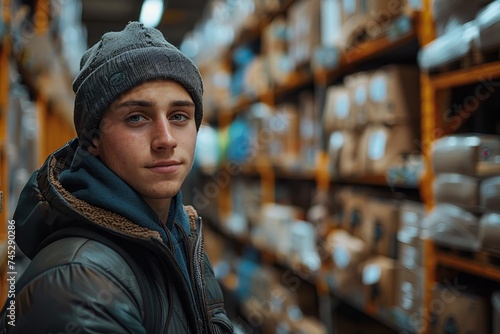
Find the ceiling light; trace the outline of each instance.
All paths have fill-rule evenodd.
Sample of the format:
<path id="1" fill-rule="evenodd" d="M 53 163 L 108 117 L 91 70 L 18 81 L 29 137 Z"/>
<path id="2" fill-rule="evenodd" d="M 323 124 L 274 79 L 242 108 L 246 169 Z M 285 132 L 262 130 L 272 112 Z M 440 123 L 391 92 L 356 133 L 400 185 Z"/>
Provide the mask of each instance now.
<path id="1" fill-rule="evenodd" d="M 160 22 L 161 18 L 163 14 L 164 6 L 164 0 L 144 0 L 141 11 L 139 21 L 148 27 L 157 27 Z"/>

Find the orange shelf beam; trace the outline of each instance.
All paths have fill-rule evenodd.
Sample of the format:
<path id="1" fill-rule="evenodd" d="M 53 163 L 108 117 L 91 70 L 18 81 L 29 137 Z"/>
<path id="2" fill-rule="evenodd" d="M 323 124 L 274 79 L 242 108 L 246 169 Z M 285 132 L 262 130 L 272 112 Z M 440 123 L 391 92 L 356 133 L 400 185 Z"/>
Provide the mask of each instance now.
<path id="1" fill-rule="evenodd" d="M 343 74 L 354 70 L 357 66 L 381 54 L 389 52 L 392 49 L 406 44 L 416 39 L 418 35 L 414 27 L 407 33 L 394 40 L 387 37 L 384 37 L 377 39 L 364 42 L 343 53 L 341 60 L 337 68 L 333 70 L 318 70 L 315 74 L 315 81 L 322 85 L 327 85 L 334 80 Z"/>
<path id="2" fill-rule="evenodd" d="M 442 265 L 456 270 L 474 275 L 474 276 L 486 278 L 500 283 L 500 267 L 494 265 L 489 263 L 479 261 L 476 259 L 470 259 L 462 257 L 458 255 L 445 253 L 437 251 L 437 262 Z"/>
<path id="3" fill-rule="evenodd" d="M 449 72 L 430 76 L 430 82 L 436 90 L 445 89 L 476 83 L 481 84 L 487 84 L 488 80 L 500 77 L 500 62 L 495 62 L 493 63 L 488 63 L 468 68 L 465 68 Z"/>

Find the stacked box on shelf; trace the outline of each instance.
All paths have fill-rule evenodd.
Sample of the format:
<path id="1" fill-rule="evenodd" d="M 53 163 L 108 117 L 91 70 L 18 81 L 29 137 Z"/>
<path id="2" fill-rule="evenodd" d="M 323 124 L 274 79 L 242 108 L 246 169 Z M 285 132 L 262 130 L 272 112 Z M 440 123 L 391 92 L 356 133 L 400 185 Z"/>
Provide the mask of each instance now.
<path id="1" fill-rule="evenodd" d="M 338 210 L 341 211 L 341 229 L 335 229 L 327 235 L 325 245 L 327 254 L 330 254 L 333 265 L 331 283 L 332 287 L 336 293 L 362 306 L 367 300 L 366 292 L 368 288 L 363 286 L 362 279 L 363 268 L 374 260 L 376 267 L 379 259 L 382 264 L 381 268 L 389 270 L 388 263 L 395 258 L 396 234 L 399 224 L 399 211 L 397 202 L 377 199 L 365 191 L 349 187 L 338 190 L 336 200 L 340 201 Z M 394 298 L 387 296 L 388 300 L 393 300 Z M 392 277 L 391 273 L 388 277 Z"/>
<path id="2" fill-rule="evenodd" d="M 363 302 L 376 306 L 379 312 L 386 314 L 394 307 L 396 300 L 396 290 L 393 288 L 397 281 L 397 260 L 398 256 L 397 251 L 397 236 L 400 224 L 400 202 L 396 200 L 378 198 L 373 195 L 368 196 L 365 211 L 365 217 L 362 224 L 363 226 L 362 237 L 365 241 L 368 247 L 370 255 L 366 261 L 361 264 L 363 289 Z"/>
<path id="3" fill-rule="evenodd" d="M 315 228 L 311 223 L 300 219 L 305 216 L 301 210 L 292 206 L 273 203 L 267 203 L 262 207 L 260 223 L 252 228 L 251 235 L 252 241 L 257 246 L 272 252 L 279 258 L 291 264 L 300 264 L 312 271 L 319 269 L 320 262 L 318 254 L 316 250 L 316 233 Z"/>
<path id="4" fill-rule="evenodd" d="M 267 92 L 271 89 L 272 85 L 270 73 L 271 73 L 269 65 L 265 56 L 260 54 L 255 56 L 248 65 L 245 71 L 243 81 L 243 88 L 242 93 L 246 96 L 258 96 Z"/>
<path id="5" fill-rule="evenodd" d="M 360 72 L 346 77 L 343 85 L 332 86 L 328 88 L 324 112 L 324 130 L 329 137 L 328 148 L 331 174 L 338 177 L 352 177 L 368 175 L 386 175 L 390 168 L 404 163 L 406 156 L 418 154 L 418 147 L 420 128 L 420 108 L 419 70 L 414 66 L 388 65 L 371 72 Z"/>
<path id="6" fill-rule="evenodd" d="M 399 230 L 400 220 L 400 202 L 396 200 L 386 199 L 372 197 L 368 200 L 365 225 L 367 226 L 366 233 L 366 239 L 370 247 L 371 253 L 395 259 L 398 257 L 397 236 Z"/>
<path id="7" fill-rule="evenodd" d="M 422 319 L 424 277 L 423 248 L 423 241 L 421 237 L 422 222 L 425 215 L 425 211 L 422 203 L 405 200 L 401 205 L 400 227 L 397 238 L 398 240 L 398 265 L 396 282 L 397 292 L 395 308 L 395 313 L 397 321 L 402 327 L 417 332 L 422 323 Z"/>
<path id="8" fill-rule="evenodd" d="M 313 93 L 308 91 L 303 91 L 299 93 L 298 110 L 300 117 L 299 132 L 300 130 L 300 160 L 303 168 L 310 169 L 315 169 L 317 162 L 317 155 L 320 150 L 320 139 L 321 127 L 319 111 L 316 104 Z"/>
<path id="9" fill-rule="evenodd" d="M 341 1 L 337 0 L 321 0 L 320 17 L 319 15 L 321 30 L 321 40 L 319 45 L 315 48 L 313 58 L 311 61 L 311 65 L 313 69 L 330 68 L 336 68 L 340 62 L 342 51 L 341 53 L 342 37 L 342 18 Z"/>
<path id="10" fill-rule="evenodd" d="M 377 307 L 377 311 L 382 314 L 386 314 L 393 309 L 396 301 L 396 294 L 397 290 L 393 289 L 396 283 L 397 265 L 396 260 L 385 256 L 372 256 L 362 264 L 362 270 L 363 298 L 365 305 L 373 305 Z"/>
<path id="11" fill-rule="evenodd" d="M 483 213 L 480 219 L 480 226 L 479 237 L 482 247 L 496 254 L 500 254 L 500 247 L 499 243 L 500 237 L 500 176 L 493 176 L 482 181 L 480 186 L 479 195 L 479 205 Z"/>
<path id="12" fill-rule="evenodd" d="M 233 69 L 230 86 L 230 94 L 233 99 L 236 99 L 250 89 L 246 85 L 246 77 L 248 70 L 257 57 L 256 51 L 252 47 L 252 45 L 242 45 L 235 50 L 232 56 Z"/>
<path id="13" fill-rule="evenodd" d="M 422 305 L 423 268 L 422 241 L 420 235 L 421 221 L 424 215 L 423 204 L 406 200 L 402 201 L 388 198 L 383 199 L 375 192 L 348 187 L 342 187 L 333 197 L 339 202 L 336 208 L 341 218 L 340 229 L 334 229 L 328 233 L 325 243 L 326 253 L 330 255 L 333 266 L 331 274 L 331 285 L 336 293 L 362 306 L 369 302 L 385 315 L 389 315 L 396 308 L 400 308 L 400 314 L 415 318 L 415 314 Z M 399 286 L 404 290 L 394 289 L 393 286 Z M 376 290 L 377 296 L 373 295 Z"/>
<path id="14" fill-rule="evenodd" d="M 366 145 L 362 145 L 363 139 L 363 134 L 366 128 L 368 120 L 367 115 L 368 86 L 370 76 L 370 72 L 359 72 L 346 76 L 344 83 L 349 95 L 350 102 L 349 104 L 350 108 L 349 115 L 353 133 L 354 145 L 350 150 L 343 150 L 341 155 L 340 168 L 342 172 L 342 176 L 362 176 L 366 174 Z"/>
<path id="15" fill-rule="evenodd" d="M 286 20 L 283 16 L 277 16 L 263 29 L 261 51 L 265 59 L 266 65 L 272 86 L 282 86 L 288 81 L 293 73 L 294 68 L 289 51 L 289 26 Z"/>
<path id="16" fill-rule="evenodd" d="M 329 283 L 334 293 L 361 307 L 363 306 L 362 284 L 360 264 L 367 259 L 369 255 L 369 250 L 366 242 L 342 229 L 338 229 L 330 232 L 327 237 L 325 244 L 326 252 L 330 254 L 333 265 L 331 272 Z"/>
<path id="17" fill-rule="evenodd" d="M 488 239 L 497 231 L 495 224 L 490 224 L 487 215 L 481 224 L 480 222 L 483 213 L 487 213 L 488 206 L 482 209 L 478 203 L 486 203 L 497 195 L 498 188 L 494 186 L 494 180 L 491 188 L 487 182 L 484 189 L 489 188 L 488 195 L 480 197 L 480 191 L 481 183 L 486 179 L 500 174 L 500 136 L 480 134 L 459 134 L 444 137 L 436 141 L 432 149 L 432 168 L 436 176 L 433 184 L 435 206 L 426 218 L 425 229 L 425 234 L 439 244 L 453 248 L 474 251 L 481 249 L 484 242 L 488 248 L 491 244 L 492 239 Z M 497 240 L 493 239 L 494 245 Z"/>
<path id="18" fill-rule="evenodd" d="M 298 68 L 302 66 L 309 66 L 311 60 L 315 49 L 321 42 L 321 24 L 319 19 L 321 6 L 321 0 L 300 0 L 293 3 L 288 10 L 288 17 L 290 29 L 290 41 L 289 50 L 292 62 L 294 68 Z"/>
<path id="19" fill-rule="evenodd" d="M 218 60 L 220 61 L 210 63 L 210 65 L 200 69 L 202 73 L 204 81 L 204 89 L 205 89 L 203 101 L 204 113 L 204 119 L 214 120 L 216 116 L 216 111 L 225 108 L 227 108 L 231 97 L 230 93 L 231 73 L 229 67 L 225 62 Z"/>
<path id="20" fill-rule="evenodd" d="M 404 2 L 400 0 L 366 1 L 357 0 L 342 0 L 342 7 L 343 20 L 342 31 L 345 50 L 357 46 L 358 43 L 365 40 L 373 40 L 382 37 L 387 33 L 386 29 L 389 24 L 402 13 L 405 6 Z"/>
<path id="21" fill-rule="evenodd" d="M 262 134 L 266 141 L 263 146 L 270 161 L 276 166 L 292 168 L 297 166 L 300 162 L 300 148 L 301 144 L 300 131 L 300 117 L 296 105 L 292 103 L 282 103 L 276 107 L 272 114 L 265 120 L 264 131 Z"/>
<path id="22" fill-rule="evenodd" d="M 485 297 L 470 291 L 464 290 L 463 286 L 453 286 L 450 284 L 436 284 L 434 288 L 433 298 L 430 304 L 432 320 L 430 326 L 430 334 L 461 333 L 484 334 L 497 332 L 490 332 L 490 306 L 488 301 Z"/>
<path id="23" fill-rule="evenodd" d="M 367 100 L 367 114 L 368 124 L 362 137 L 367 141 L 361 140 L 361 145 L 366 147 L 366 173 L 372 175 L 385 175 L 390 167 L 401 163 L 402 156 L 418 152 L 418 148 L 420 129 L 420 105 L 419 70 L 416 66 L 394 65 L 388 65 L 371 72 Z"/>
<path id="24" fill-rule="evenodd" d="M 352 117 L 351 102 L 349 92 L 345 86 L 340 85 L 328 87 L 324 113 L 324 127 L 328 140 L 329 169 L 332 176 L 349 176 L 354 173 L 358 165 L 358 158 L 357 143 L 359 140 L 359 134 L 354 129 L 354 118 Z"/>
<path id="25" fill-rule="evenodd" d="M 316 319 L 310 316 L 304 315 L 306 310 L 315 309 L 314 299 L 307 295 L 297 285 L 289 286 L 287 280 L 280 280 L 281 275 L 278 271 L 270 267 L 260 265 L 250 259 L 244 259 L 240 265 L 240 280 L 238 285 L 238 289 L 242 304 L 242 311 L 245 317 L 252 321 L 251 326 L 258 328 L 264 333 L 278 333 L 280 328 L 288 328 L 289 333 L 316 333 L 321 334 L 326 333 L 325 327 Z"/>
<path id="26" fill-rule="evenodd" d="M 421 6 L 421 2 L 412 0 L 393 0 L 373 1 L 351 0 L 322 0 L 321 7 L 321 45 L 316 51 L 313 65 L 316 68 L 333 68 L 338 66 L 344 53 L 352 50 L 356 51 L 360 44 L 366 41 L 375 40 L 388 35 L 393 29 L 392 24 L 404 14 L 411 15 L 415 10 L 419 10 Z M 397 30 L 401 28 L 402 24 L 400 24 Z M 405 26 L 409 26 L 408 22 Z"/>

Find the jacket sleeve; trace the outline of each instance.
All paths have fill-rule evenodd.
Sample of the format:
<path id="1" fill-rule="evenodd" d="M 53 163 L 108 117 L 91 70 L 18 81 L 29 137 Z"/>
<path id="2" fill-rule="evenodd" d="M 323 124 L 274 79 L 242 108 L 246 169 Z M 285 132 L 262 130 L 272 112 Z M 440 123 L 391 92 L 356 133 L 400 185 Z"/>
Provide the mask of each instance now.
<path id="1" fill-rule="evenodd" d="M 227 316 L 224 307 L 224 301 L 223 294 L 218 281 L 215 277 L 212 266 L 206 253 L 205 252 L 204 261 L 204 265 L 205 285 L 207 301 L 207 307 L 211 317 L 211 324 L 213 333 L 219 334 L 220 333 L 234 333 L 233 325 Z"/>
<path id="2" fill-rule="evenodd" d="M 132 333 L 147 334 L 141 323 L 141 307 L 134 292 L 135 278 L 125 271 L 120 273 L 112 273 L 106 265 L 107 258 L 102 259 L 102 265 L 86 260 L 66 262 L 56 266 L 47 267 L 37 262 L 36 256 L 21 279 L 27 278 L 18 292 L 15 301 L 15 326 L 9 325 L 10 318 L 6 318 L 8 333 Z M 51 262 L 46 257 L 43 262 Z"/>

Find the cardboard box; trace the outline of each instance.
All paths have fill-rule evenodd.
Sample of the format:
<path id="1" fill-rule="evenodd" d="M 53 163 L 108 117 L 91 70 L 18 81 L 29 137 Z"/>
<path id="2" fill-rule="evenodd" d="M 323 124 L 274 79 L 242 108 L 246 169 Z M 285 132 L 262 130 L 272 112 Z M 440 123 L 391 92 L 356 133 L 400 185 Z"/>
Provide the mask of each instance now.
<path id="1" fill-rule="evenodd" d="M 454 173 L 472 176 L 481 177 L 495 176 L 500 174 L 500 136 L 494 135 L 464 134 L 452 135 L 443 137 L 435 141 L 431 151 L 432 165 L 434 173 Z"/>
<path id="2" fill-rule="evenodd" d="M 393 126 L 377 125 L 371 125 L 367 127 L 363 134 L 362 145 L 366 145 L 366 173 L 369 175 L 385 175 L 388 169 L 392 166 L 398 164 L 402 155 L 408 155 L 418 150 L 417 145 L 419 141 L 419 134 L 414 125 L 406 125 L 402 124 Z"/>
<path id="3" fill-rule="evenodd" d="M 288 38 L 287 34 L 288 26 L 286 19 L 282 16 L 278 16 L 271 21 L 264 29 L 262 35 L 262 54 L 268 55 L 276 53 L 282 53 L 287 52 Z"/>
<path id="4" fill-rule="evenodd" d="M 412 270 L 423 265 L 423 250 L 424 244 L 422 239 L 418 236 L 410 234 L 405 231 L 398 231 L 398 262 L 400 266 Z"/>
<path id="5" fill-rule="evenodd" d="M 394 289 L 396 282 L 396 274 L 397 264 L 395 260 L 384 256 L 376 256 L 366 261 L 363 266 L 362 273 L 363 293 L 365 297 L 365 302 L 375 306 L 382 311 L 387 311 L 394 307 L 396 300 L 396 289 Z"/>
<path id="6" fill-rule="evenodd" d="M 300 162 L 300 147 L 299 116 L 296 107 L 292 104 L 281 104 L 276 107 L 276 111 L 270 117 L 265 119 L 264 123 L 265 135 L 267 139 L 264 145 L 267 151 L 268 156 L 272 163 L 278 166 L 293 168 Z"/>
<path id="7" fill-rule="evenodd" d="M 364 232 L 366 235 L 363 239 L 367 240 L 369 246 L 372 254 L 381 255 L 396 259 L 398 246 L 397 241 L 397 234 L 399 229 L 400 207 L 398 201 L 369 198 L 367 207 Z"/>
<path id="8" fill-rule="evenodd" d="M 318 270 L 321 264 L 319 256 L 316 250 L 316 228 L 309 222 L 297 220 L 292 223 L 291 230 L 291 235 L 290 250 L 288 256 L 288 258 L 292 264 L 301 264 L 307 267 L 309 270 L 314 271 Z"/>
<path id="9" fill-rule="evenodd" d="M 359 72 L 346 76 L 344 80 L 345 86 L 349 91 L 350 99 L 350 110 L 351 118 L 354 119 L 354 125 L 356 129 L 363 130 L 367 125 L 369 120 L 368 113 L 368 94 L 371 72 Z"/>
<path id="10" fill-rule="evenodd" d="M 415 235 L 419 235 L 422 227 L 422 221 L 425 216 L 425 208 L 423 203 L 415 201 L 407 200 L 401 201 L 400 220 L 400 230 L 411 230 L 411 233 Z"/>
<path id="11" fill-rule="evenodd" d="M 299 125 L 301 149 L 301 157 L 302 167 L 309 168 L 316 168 L 317 154 L 320 148 L 320 138 L 321 128 L 319 112 L 316 106 L 314 97 L 311 92 L 303 91 L 299 94 L 299 107 L 300 120 Z"/>
<path id="12" fill-rule="evenodd" d="M 342 47 L 347 49 L 353 45 L 356 38 L 364 28 L 365 21 L 365 17 L 367 12 L 367 6 L 366 1 L 358 0 L 342 0 L 342 42 L 343 40 Z"/>
<path id="13" fill-rule="evenodd" d="M 403 10 L 403 0 L 378 0 L 376 1 L 366 1 L 366 11 L 364 18 L 363 26 L 368 39 L 372 40 L 386 35 L 388 27 L 396 18 L 400 16 Z"/>
<path id="14" fill-rule="evenodd" d="M 382 36 L 387 33 L 387 26 L 400 15 L 403 9 L 403 1 L 399 0 L 363 1 L 362 0 L 342 0 L 343 18 L 343 23 L 342 28 L 343 38 L 347 48 L 355 44 L 360 38 L 373 40 Z"/>
<path id="15" fill-rule="evenodd" d="M 341 45 L 342 31 L 342 0 L 321 0 L 321 45 L 324 47 L 335 47 Z"/>
<path id="16" fill-rule="evenodd" d="M 480 192 L 479 196 L 480 206 L 483 210 L 492 212 L 496 212 L 500 213 L 500 177 L 496 177 L 488 178 L 481 182 L 480 188 L 479 192 Z"/>
<path id="17" fill-rule="evenodd" d="M 454 287 L 447 286 L 440 284 L 435 285 L 433 301 L 430 303 L 433 322 L 432 320 L 429 333 L 436 334 L 445 334 L 449 333 L 464 334 L 490 334 L 490 328 L 489 311 L 490 313 L 489 303 L 485 297 L 465 291 L 460 290 Z"/>
<path id="18" fill-rule="evenodd" d="M 479 188 L 480 180 L 476 178 L 465 175 L 444 173 L 436 175 L 433 182 L 433 190 L 434 198 L 436 203 L 446 203 L 454 205 L 470 211 L 478 211 L 479 207 Z"/>
<path id="19" fill-rule="evenodd" d="M 349 233 L 343 230 L 337 230 L 330 233 L 327 238 L 326 245 L 328 251 L 331 255 L 334 266 L 332 270 L 332 278 L 331 285 L 334 291 L 340 295 L 345 297 L 352 296 L 360 293 L 362 287 L 359 266 L 369 256 L 369 250 L 367 244 L 362 240 L 349 234 Z"/>
<path id="20" fill-rule="evenodd" d="M 334 177 L 348 177 L 361 176 L 364 172 L 364 156 L 362 147 L 358 147 L 360 139 L 359 134 L 354 131 L 335 131 L 330 134 L 328 144 L 328 154 L 330 174 Z"/>
<path id="21" fill-rule="evenodd" d="M 358 177 L 366 174 L 366 142 L 362 136 L 361 138 L 359 133 L 355 131 L 345 131 L 343 134 L 345 138 L 340 154 L 339 169 L 339 173 L 341 177 Z"/>
<path id="22" fill-rule="evenodd" d="M 399 266 L 408 269 L 413 270 L 423 265 L 423 254 L 424 244 L 421 236 L 422 226 L 425 215 L 425 209 L 423 203 L 408 200 L 404 200 L 401 202 L 400 215 L 400 228 L 397 234 L 398 244 L 398 260 Z"/>
<path id="23" fill-rule="evenodd" d="M 269 74 L 268 65 L 264 56 L 261 55 L 254 57 L 245 70 L 243 86 L 243 94 L 250 96 L 257 96 L 264 93 L 268 92 L 271 88 L 271 78 Z"/>
<path id="24" fill-rule="evenodd" d="M 370 77 L 367 107 L 369 123 L 380 123 L 388 125 L 418 123 L 420 118 L 420 70 L 415 66 L 393 65 L 387 65 L 373 72 Z"/>
<path id="25" fill-rule="evenodd" d="M 354 236 L 358 237 L 368 243 L 370 242 L 366 232 L 366 226 L 368 197 L 365 192 L 359 191 L 353 191 L 345 195 L 345 202 L 344 213 L 342 219 L 342 226 L 344 230 L 348 232 Z"/>
<path id="26" fill-rule="evenodd" d="M 317 46 L 321 44 L 321 22 L 318 18 L 320 17 L 320 12 L 321 0 L 300 0 L 292 4 L 288 11 L 288 17 L 291 36 L 289 47 L 291 58 L 295 68 L 299 67 L 303 65 L 308 65 L 312 58 L 313 52 Z"/>
<path id="27" fill-rule="evenodd" d="M 324 124 L 324 128 L 327 133 L 340 130 L 353 130 L 355 127 L 355 118 L 352 112 L 350 94 L 349 90 L 344 85 L 336 85 L 330 87 L 327 89 L 325 105 L 323 113 Z"/>
<path id="28" fill-rule="evenodd" d="M 421 328 L 423 317 L 424 285 L 424 267 L 419 266 L 411 270 L 404 268 L 398 267 L 397 272 L 397 282 L 396 289 L 397 293 L 396 302 L 396 310 L 401 323 L 405 325 L 405 328 L 414 328 L 416 333 Z"/>
<path id="29" fill-rule="evenodd" d="M 298 216 L 298 212 L 296 208 L 289 206 L 272 203 L 268 203 L 263 206 L 261 212 L 261 218 L 263 233 L 262 237 L 263 237 L 264 246 L 274 251 L 278 254 L 284 256 L 289 253 L 290 249 L 291 235 L 291 226 Z"/>

